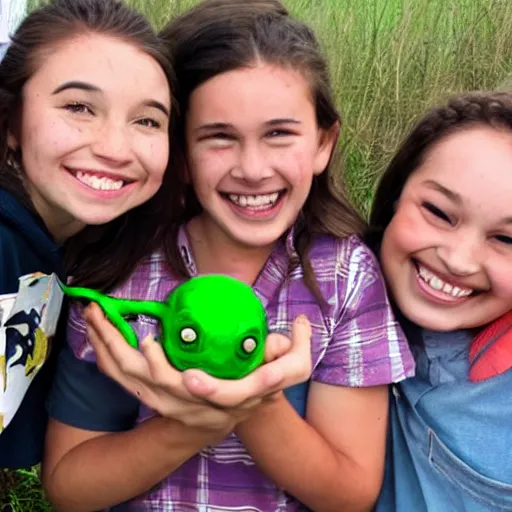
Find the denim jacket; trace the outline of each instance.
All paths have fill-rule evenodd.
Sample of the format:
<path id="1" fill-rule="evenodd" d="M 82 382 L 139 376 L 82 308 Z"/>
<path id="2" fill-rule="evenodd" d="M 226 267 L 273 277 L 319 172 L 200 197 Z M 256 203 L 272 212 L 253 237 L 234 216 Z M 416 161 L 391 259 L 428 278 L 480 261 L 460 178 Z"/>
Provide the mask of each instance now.
<path id="1" fill-rule="evenodd" d="M 423 335 L 424 346 L 418 348 L 416 354 L 417 372 L 416 376 L 394 386 L 391 393 L 390 430 L 385 479 L 376 512 L 483 512 L 512 510 L 512 371 L 479 383 L 473 383 L 468 381 L 468 350 L 472 337 L 468 331 L 443 333 L 425 331 Z"/>

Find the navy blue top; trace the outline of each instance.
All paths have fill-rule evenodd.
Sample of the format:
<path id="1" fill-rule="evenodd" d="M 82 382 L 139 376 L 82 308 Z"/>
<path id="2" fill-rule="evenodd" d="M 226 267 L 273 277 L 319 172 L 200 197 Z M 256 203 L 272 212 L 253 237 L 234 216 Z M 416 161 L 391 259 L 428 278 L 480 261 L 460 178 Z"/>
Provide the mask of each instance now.
<path id="1" fill-rule="evenodd" d="M 36 272 L 42 272 L 46 274 L 56 273 L 62 280 L 63 276 L 63 265 L 60 248 L 52 239 L 41 220 L 25 208 L 7 191 L 0 187 L 0 294 L 17 293 L 19 285 L 18 278 L 24 275 Z M 31 384 L 20 407 L 11 422 L 0 435 L 0 468 L 12 468 L 27 467 L 41 460 L 47 416 L 45 410 L 45 401 L 54 369 L 55 349 L 52 354 Z"/>

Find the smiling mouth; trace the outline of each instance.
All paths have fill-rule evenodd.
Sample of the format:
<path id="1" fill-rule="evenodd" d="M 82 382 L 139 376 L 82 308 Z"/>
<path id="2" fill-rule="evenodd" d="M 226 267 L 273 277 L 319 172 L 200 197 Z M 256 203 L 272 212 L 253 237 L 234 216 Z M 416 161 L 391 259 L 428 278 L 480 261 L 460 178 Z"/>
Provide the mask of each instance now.
<path id="1" fill-rule="evenodd" d="M 269 194 L 247 195 L 228 193 L 221 193 L 221 196 L 238 207 L 245 208 L 255 211 L 262 211 L 271 209 L 278 204 L 285 194 L 287 190 L 280 190 Z"/>
<path id="2" fill-rule="evenodd" d="M 440 293 L 451 299 L 461 299 L 476 295 L 476 294 L 481 293 L 475 289 L 457 286 L 444 280 L 439 276 L 419 263 L 418 261 L 413 260 L 416 270 L 417 277 L 431 289 L 436 293 Z"/>
<path id="3" fill-rule="evenodd" d="M 115 179 L 104 174 L 88 172 L 79 170 L 77 171 L 67 168 L 65 169 L 72 174 L 79 182 L 94 190 L 101 191 L 117 191 L 132 182 L 127 180 Z"/>

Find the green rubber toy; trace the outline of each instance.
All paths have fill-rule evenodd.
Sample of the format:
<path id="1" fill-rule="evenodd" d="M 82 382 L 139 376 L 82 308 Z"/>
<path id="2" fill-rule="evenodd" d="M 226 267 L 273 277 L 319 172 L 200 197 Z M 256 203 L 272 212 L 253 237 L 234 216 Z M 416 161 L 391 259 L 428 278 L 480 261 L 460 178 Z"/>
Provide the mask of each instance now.
<path id="1" fill-rule="evenodd" d="M 180 371 L 191 368 L 198 368 L 217 378 L 238 379 L 247 375 L 264 361 L 264 344 L 268 331 L 264 307 L 250 286 L 234 278 L 220 275 L 205 275 L 191 278 L 173 290 L 169 295 L 166 302 L 136 300 L 113 298 L 91 289 L 62 285 L 63 291 L 70 297 L 97 302 L 111 323 L 117 328 L 132 347 L 138 348 L 138 341 L 136 333 L 124 317 L 136 315 L 150 316 L 159 320 L 161 327 L 160 342 L 170 363 Z"/>

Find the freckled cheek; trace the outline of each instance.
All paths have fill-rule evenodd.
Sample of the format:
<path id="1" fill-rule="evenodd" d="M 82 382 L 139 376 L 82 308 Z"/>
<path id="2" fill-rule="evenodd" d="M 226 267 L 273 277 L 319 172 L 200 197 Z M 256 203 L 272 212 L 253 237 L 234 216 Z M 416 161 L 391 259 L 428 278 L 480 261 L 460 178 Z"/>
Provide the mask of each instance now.
<path id="1" fill-rule="evenodd" d="M 60 153 L 65 153 L 82 144 L 88 135 L 87 130 L 82 127 L 72 126 L 62 118 L 43 113 L 26 119 L 23 131 L 23 147 L 30 147 L 38 149 L 41 153 L 58 155 Z"/>
<path id="2" fill-rule="evenodd" d="M 159 184 L 161 183 L 167 167 L 169 159 L 169 143 L 167 139 L 161 139 L 163 140 L 148 142 L 150 143 L 140 144 L 133 148 L 141 163 L 146 170 L 149 176 L 149 180 Z"/>

